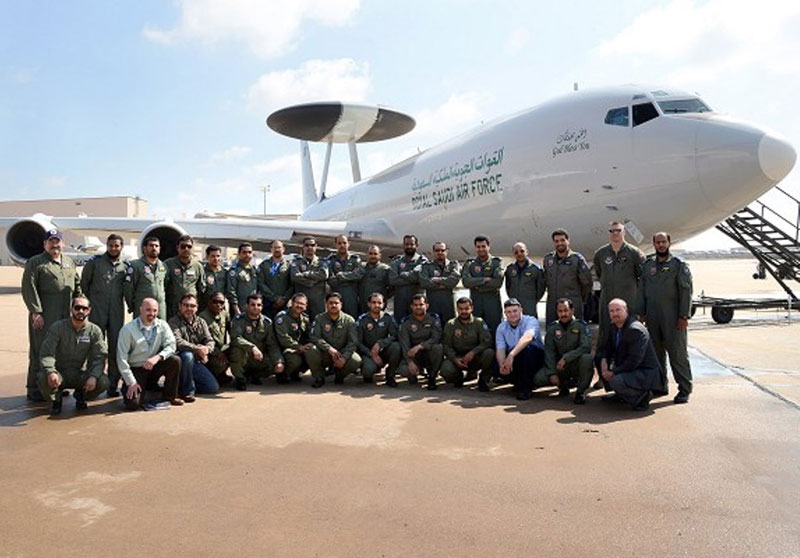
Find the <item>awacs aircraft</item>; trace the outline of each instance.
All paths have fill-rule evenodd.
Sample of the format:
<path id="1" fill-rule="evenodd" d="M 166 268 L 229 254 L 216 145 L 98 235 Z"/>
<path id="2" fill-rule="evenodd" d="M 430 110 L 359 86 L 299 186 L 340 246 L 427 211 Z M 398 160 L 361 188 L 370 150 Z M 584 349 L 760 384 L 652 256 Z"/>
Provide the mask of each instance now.
<path id="1" fill-rule="evenodd" d="M 675 240 L 685 239 L 708 228 L 754 200 L 784 178 L 795 165 L 796 151 L 788 142 L 752 124 L 716 113 L 699 96 L 670 89 L 632 85 L 574 92 L 479 127 L 407 159 L 362 181 L 355 144 L 392 138 L 412 130 L 415 122 L 409 116 L 384 108 L 334 103 L 315 103 L 285 108 L 270 115 L 266 122 L 275 131 L 300 140 L 305 212 L 296 220 L 227 219 L 170 220 L 51 217 L 41 215 L 0 222 L 8 228 L 6 240 L 13 259 L 20 264 L 42 249 L 44 230 L 54 227 L 92 236 L 110 232 L 159 236 L 168 257 L 178 235 L 188 233 L 199 241 L 233 245 L 247 239 L 263 249 L 272 238 L 296 244 L 306 234 L 328 241 L 338 234 L 347 234 L 357 250 L 373 242 L 398 253 L 404 234 L 415 233 L 424 248 L 441 239 L 469 253 L 475 234 L 489 234 L 495 254 L 508 254 L 515 241 L 526 241 L 532 253 L 543 254 L 551 249 L 550 232 L 559 227 L 568 228 L 575 249 L 590 253 L 606 241 L 606 225 L 612 219 L 625 222 L 630 238 L 639 243 L 661 229 L 669 231 Z M 355 185 L 333 196 L 325 193 L 332 144 L 348 143 Z M 327 142 L 327 151 L 319 189 L 315 189 L 307 141 Z"/>

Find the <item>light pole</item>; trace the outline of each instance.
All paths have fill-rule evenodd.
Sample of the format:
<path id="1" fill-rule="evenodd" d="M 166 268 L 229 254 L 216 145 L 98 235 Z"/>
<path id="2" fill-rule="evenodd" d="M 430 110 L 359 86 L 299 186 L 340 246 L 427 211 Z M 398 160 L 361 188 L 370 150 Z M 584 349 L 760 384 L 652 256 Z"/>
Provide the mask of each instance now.
<path id="1" fill-rule="evenodd" d="M 259 187 L 263 194 L 263 215 L 266 216 L 267 214 L 267 195 L 270 191 L 270 184 L 263 186 Z"/>

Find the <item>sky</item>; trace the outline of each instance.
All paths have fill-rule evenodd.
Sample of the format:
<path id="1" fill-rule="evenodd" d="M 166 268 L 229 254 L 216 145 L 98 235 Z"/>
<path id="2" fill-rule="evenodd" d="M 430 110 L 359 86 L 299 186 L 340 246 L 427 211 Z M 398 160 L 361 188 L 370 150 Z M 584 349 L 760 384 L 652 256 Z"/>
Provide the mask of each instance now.
<path id="1" fill-rule="evenodd" d="M 450 1 L 268 0 L 90 1 L 0 0 L 0 199 L 27 199 L 118 195 L 141 196 L 148 201 L 151 216 L 184 218 L 203 210 L 260 214 L 266 194 L 269 213 L 298 213 L 302 210 L 298 142 L 270 131 L 264 121 L 271 112 L 296 103 L 321 100 L 353 101 L 388 106 L 415 117 L 418 126 L 405 137 L 358 148 L 364 177 L 479 124 L 571 91 L 575 82 L 581 88 L 629 83 L 658 84 L 698 92 L 713 109 L 771 128 L 800 148 L 800 111 L 796 108 L 800 79 L 800 1 L 654 1 L 636 0 L 551 2 L 529 1 Z M 333 193 L 351 184 L 347 149 L 335 149 L 327 191 Z M 689 247 L 710 247 L 727 243 L 720 233 L 701 234 Z M 781 185 L 800 198 L 800 172 L 796 168 Z M 312 146 L 315 173 L 319 178 L 325 146 Z"/>

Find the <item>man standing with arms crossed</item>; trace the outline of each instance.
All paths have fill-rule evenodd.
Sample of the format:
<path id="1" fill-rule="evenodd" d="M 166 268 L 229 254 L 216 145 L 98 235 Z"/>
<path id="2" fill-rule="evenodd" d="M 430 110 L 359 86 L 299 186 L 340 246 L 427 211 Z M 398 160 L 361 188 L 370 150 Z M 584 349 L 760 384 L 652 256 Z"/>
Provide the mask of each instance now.
<path id="1" fill-rule="evenodd" d="M 41 367 L 40 348 L 48 328 L 57 321 L 69 317 L 72 297 L 80 292 L 79 278 L 74 262 L 67 256 L 62 254 L 62 235 L 56 228 L 46 231 L 43 252 L 29 259 L 26 263 L 22 278 L 22 298 L 29 312 L 28 330 L 29 334 L 29 362 L 26 386 L 28 399 L 34 401 L 43 401 L 43 397 L 38 388 L 37 382 Z"/>
<path id="2" fill-rule="evenodd" d="M 316 255 L 317 243 L 313 237 L 307 237 L 303 239 L 302 256 L 296 258 L 291 262 L 290 275 L 295 292 L 301 292 L 307 296 L 309 317 L 313 323 L 318 314 L 324 313 L 326 308 L 326 296 L 328 272 L 327 265 Z"/>
<path id="3" fill-rule="evenodd" d="M 574 306 L 574 315 L 579 319 L 583 317 L 583 306 L 592 289 L 592 279 L 590 270 L 584 258 L 580 253 L 574 252 L 570 249 L 569 234 L 565 229 L 556 229 L 551 235 L 555 249 L 544 257 L 543 265 L 547 290 L 546 323 L 550 324 L 557 319 L 556 305 L 560 298 L 570 298 Z"/>
<path id="4" fill-rule="evenodd" d="M 206 287 L 203 264 L 192 256 L 193 240 L 189 235 L 183 235 L 177 240 L 178 255 L 167 259 L 164 264 L 167 269 L 165 280 L 165 288 L 167 304 L 167 314 L 168 320 L 178 315 L 180 311 L 180 301 L 185 294 L 192 294 L 198 299 Z"/>
<path id="5" fill-rule="evenodd" d="M 99 326 L 105 335 L 108 351 L 108 397 L 115 397 L 119 395 L 118 386 L 121 379 L 116 360 L 116 351 L 119 334 L 125 320 L 124 297 L 123 291 L 126 273 L 126 265 L 121 258 L 123 240 L 120 235 L 110 234 L 106 242 L 106 252 L 91 258 L 84 266 L 81 276 L 81 290 L 88 298 L 91 304 L 90 321 Z"/>
<path id="6" fill-rule="evenodd" d="M 203 269 L 205 278 L 205 288 L 200 298 L 202 307 L 207 309 L 208 303 L 214 293 L 221 293 L 227 297 L 227 275 L 228 271 L 224 266 L 222 260 L 222 249 L 218 246 L 212 244 L 206 247 L 206 261 L 203 265 Z"/>
<path id="7" fill-rule="evenodd" d="M 285 256 L 285 249 L 282 241 L 276 239 L 271 242 L 271 257 L 262 261 L 258 268 L 258 292 L 262 295 L 264 302 L 264 313 L 273 320 L 278 313 L 284 310 L 293 292 L 292 284 L 290 278 L 290 262 Z"/>
<path id="8" fill-rule="evenodd" d="M 666 355 L 669 354 L 669 363 L 679 390 L 674 399 L 675 404 L 686 404 L 692 391 L 692 374 L 687 351 L 687 333 L 691 310 L 692 291 L 693 287 L 691 274 L 688 263 L 670 253 L 671 240 L 670 235 L 664 232 L 660 232 L 653 236 L 653 243 L 656 253 L 648 258 L 644 265 L 640 293 L 639 308 L 652 340 L 655 351 L 662 369 L 666 372 Z"/>
<path id="9" fill-rule="evenodd" d="M 546 286 L 543 269 L 530 259 L 527 247 L 523 242 L 517 242 L 512 248 L 515 260 L 505 268 L 505 288 L 508 298 L 516 298 L 522 305 L 523 314 L 538 317 L 538 303 L 544 294 Z"/>
<path id="10" fill-rule="evenodd" d="M 458 262 L 447 258 L 448 252 L 447 245 L 443 242 L 436 242 L 433 246 L 434 260 L 422 264 L 419 276 L 420 284 L 425 290 L 430 306 L 430 311 L 438 315 L 443 325 L 455 317 L 453 291 L 461 279 L 461 268 Z"/>
<path id="11" fill-rule="evenodd" d="M 359 296 L 360 312 L 364 313 L 369 311 L 369 301 L 372 293 L 378 292 L 383 295 L 385 301 L 387 302 L 392 293 L 392 289 L 389 282 L 390 266 L 381 261 L 381 249 L 376 245 L 371 245 L 368 250 L 368 258 L 366 263 L 362 264 L 363 275 L 359 285 Z"/>
<path id="12" fill-rule="evenodd" d="M 159 319 L 166 320 L 166 314 L 165 279 L 167 271 L 164 263 L 159 260 L 160 248 L 160 241 L 155 236 L 150 236 L 144 239 L 143 253 L 142 257 L 127 263 L 125 282 L 123 290 L 128 310 L 133 313 L 134 318 L 138 317 L 142 302 L 147 298 L 151 298 L 156 301 Z"/>
<path id="13" fill-rule="evenodd" d="M 357 320 L 359 314 L 358 291 L 359 282 L 363 276 L 363 271 L 360 256 L 349 253 L 349 239 L 344 235 L 338 235 L 335 239 L 337 252 L 328 256 L 327 267 L 329 272 L 328 283 L 332 291 L 340 292 L 342 299 L 342 310 Z"/>
<path id="14" fill-rule="evenodd" d="M 231 316 L 234 318 L 243 312 L 248 303 L 248 297 L 253 294 L 257 294 L 258 284 L 257 269 L 252 265 L 253 251 L 252 243 L 247 242 L 239 244 L 238 251 L 238 262 L 232 266 L 228 273 L 227 286 L 227 294 Z"/>
<path id="15" fill-rule="evenodd" d="M 417 253 L 418 241 L 416 235 L 405 235 L 403 239 L 404 255 L 396 256 L 392 261 L 389 274 L 389 281 L 394 290 L 394 318 L 399 324 L 410 312 L 410 306 L 414 296 L 423 292 L 419 279 L 420 266 L 428 261 L 424 255 Z"/>
<path id="16" fill-rule="evenodd" d="M 474 305 L 474 314 L 484 320 L 493 334 L 502 320 L 503 311 L 502 309 L 499 290 L 503 282 L 503 274 L 502 259 L 490 255 L 490 239 L 484 235 L 477 235 L 474 240 L 476 257 L 465 260 L 462 272 L 462 283 L 464 287 L 470 289 L 470 296 Z"/>

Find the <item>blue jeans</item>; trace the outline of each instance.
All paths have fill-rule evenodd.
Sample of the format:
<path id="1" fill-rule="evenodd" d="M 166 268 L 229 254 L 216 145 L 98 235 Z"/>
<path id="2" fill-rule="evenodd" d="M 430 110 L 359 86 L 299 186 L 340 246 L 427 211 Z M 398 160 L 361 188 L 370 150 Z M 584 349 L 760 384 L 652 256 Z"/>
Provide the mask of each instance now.
<path id="1" fill-rule="evenodd" d="M 180 385 L 179 394 L 181 396 L 198 393 L 205 394 L 214 394 L 219 392 L 219 384 L 214 376 L 204 364 L 195 359 L 193 351 L 181 351 L 178 355 L 181 360 Z"/>

